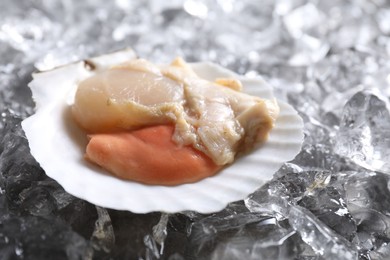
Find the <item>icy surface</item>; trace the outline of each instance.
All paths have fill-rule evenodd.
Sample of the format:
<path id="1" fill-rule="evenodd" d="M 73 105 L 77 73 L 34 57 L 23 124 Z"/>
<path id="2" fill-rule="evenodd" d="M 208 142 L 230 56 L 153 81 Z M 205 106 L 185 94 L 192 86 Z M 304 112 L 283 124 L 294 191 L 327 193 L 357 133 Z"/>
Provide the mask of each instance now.
<path id="1" fill-rule="evenodd" d="M 390 259 L 390 253 L 390 149 L 390 114 L 389 109 L 390 87 L 390 6 L 387 1 L 323 1 L 307 0 L 225 1 L 219 0 L 131 1 L 127 0 L 105 1 L 57 1 L 36 0 L 32 1 L 2 1 L 0 12 L 0 259 L 305 259 Z M 33 113 L 33 102 L 27 84 L 34 70 L 45 70 L 83 58 L 120 49 L 131 46 L 141 56 L 157 62 L 167 62 L 179 55 L 190 61 L 211 60 L 249 77 L 261 74 L 274 86 L 276 95 L 292 104 L 299 112 L 305 121 L 305 142 L 302 150 L 295 160 L 284 165 L 275 175 L 273 179 L 243 201 L 233 203 L 221 212 L 204 216 L 193 211 L 170 215 L 159 213 L 141 215 L 96 207 L 66 193 L 58 184 L 47 177 L 29 153 L 28 145 L 20 126 L 21 120 Z"/>

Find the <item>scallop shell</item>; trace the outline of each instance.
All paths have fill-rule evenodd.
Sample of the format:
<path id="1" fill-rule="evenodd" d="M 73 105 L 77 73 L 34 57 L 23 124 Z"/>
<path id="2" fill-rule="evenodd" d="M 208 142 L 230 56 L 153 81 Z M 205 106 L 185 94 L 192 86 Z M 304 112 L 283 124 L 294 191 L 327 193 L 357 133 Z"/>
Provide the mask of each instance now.
<path id="1" fill-rule="evenodd" d="M 69 193 L 99 206 L 120 210 L 126 210 L 138 213 L 146 213 L 156 211 L 162 211 L 170 213 L 191 210 L 206 213 L 216 212 L 223 209 L 228 203 L 243 199 L 270 179 L 283 163 L 294 158 L 301 148 L 303 137 L 303 125 L 302 120 L 291 106 L 278 100 L 280 107 L 280 115 L 266 143 L 249 154 L 241 158 L 218 174 L 195 183 L 175 186 L 158 186 L 146 185 L 135 182 L 122 180 L 107 174 L 104 170 L 85 161 L 83 156 L 87 142 L 85 133 L 77 127 L 72 119 L 70 112 L 70 106 L 73 102 L 78 82 L 90 76 L 97 71 L 132 58 L 136 57 L 132 49 L 98 57 L 85 61 L 72 64 L 46 72 L 34 74 L 34 80 L 29 84 L 36 104 L 36 113 L 22 122 L 22 126 L 28 139 L 31 152 L 48 176 L 56 180 Z M 243 77 L 212 63 L 192 63 L 192 67 L 199 76 L 211 80 L 220 77 L 233 76 L 239 78 L 242 82 L 246 93 L 266 98 L 273 98 L 271 87 L 260 78 L 250 79 Z"/>

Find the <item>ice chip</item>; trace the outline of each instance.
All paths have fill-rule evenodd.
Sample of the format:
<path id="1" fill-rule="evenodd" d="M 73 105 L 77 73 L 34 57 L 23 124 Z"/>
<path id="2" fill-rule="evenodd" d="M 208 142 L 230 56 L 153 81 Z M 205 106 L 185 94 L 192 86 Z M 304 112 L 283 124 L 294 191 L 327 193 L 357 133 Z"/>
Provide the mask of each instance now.
<path id="1" fill-rule="evenodd" d="M 169 218 L 169 214 L 165 213 L 162 213 L 160 219 L 160 221 L 153 227 L 153 231 L 152 235 L 154 239 L 160 246 L 160 254 L 162 254 L 164 250 L 164 242 L 166 238 L 167 234 L 167 226 Z"/>
<path id="2" fill-rule="evenodd" d="M 318 33 L 325 24 L 323 23 L 325 18 L 321 11 L 312 3 L 307 3 L 307 4 L 299 7 L 295 9 L 291 12 L 284 16 L 283 20 L 286 27 L 290 34 L 295 38 L 301 38 L 305 34 L 306 34 L 312 30 Z"/>
<path id="3" fill-rule="evenodd" d="M 105 252 L 110 252 L 112 248 L 115 243 L 115 236 L 113 228 L 110 217 L 106 209 L 100 207 L 96 207 L 98 218 L 95 223 L 95 227 L 91 237 L 92 246 L 93 246 L 95 250 L 102 250 Z"/>
<path id="4" fill-rule="evenodd" d="M 385 174 L 367 171 L 357 171 L 355 172 L 346 172 L 344 176 L 340 176 L 340 181 L 344 182 L 345 193 L 347 206 L 352 216 L 355 220 L 357 225 L 357 234 L 353 241 L 360 247 L 362 254 L 372 259 L 386 259 L 389 255 L 387 247 L 388 243 L 385 238 L 389 236 L 390 232 L 389 203 L 389 187 L 390 179 L 389 175 Z"/>
<path id="5" fill-rule="evenodd" d="M 388 35 L 389 33 L 390 35 L 390 23 L 388 22 L 390 18 L 390 9 L 386 8 L 388 9 L 382 9 L 377 12 L 376 17 L 379 27 L 382 32 L 383 33 Z"/>
<path id="6" fill-rule="evenodd" d="M 314 215 L 304 208 L 297 206 L 293 206 L 290 211 L 289 218 L 290 225 L 301 235 L 303 241 L 312 247 L 312 248 L 318 255 L 322 256 L 326 259 L 342 259 L 348 260 L 357 259 L 358 253 L 357 249 L 354 245 L 325 226 L 319 220 L 314 217 Z"/>
<path id="7" fill-rule="evenodd" d="M 352 216 L 347 207 L 347 205 L 343 197 L 339 191 L 334 187 L 330 186 L 325 188 L 316 189 L 313 193 L 302 198 L 302 200 L 297 204 L 308 209 L 320 220 L 324 223 L 330 228 L 347 239 L 347 240 L 351 241 L 356 234 L 356 224 Z"/>
<path id="8" fill-rule="evenodd" d="M 336 138 L 335 150 L 337 153 L 368 169 L 373 170 L 390 173 L 390 152 L 388 148 L 390 145 L 390 115 L 387 102 L 371 92 L 363 91 L 355 94 L 347 103 L 344 108 L 337 139 Z"/>
<path id="9" fill-rule="evenodd" d="M 290 229 L 287 229 L 272 225 L 264 228 L 263 232 L 268 234 L 266 238 L 254 238 L 243 236 L 236 236 L 228 240 L 227 242 L 219 244 L 217 248 L 213 252 L 210 258 L 214 260 L 223 259 L 246 259 L 250 260 L 263 259 L 290 259 L 299 252 L 299 247 L 297 242 L 297 238 L 294 231 Z"/>
<path id="10" fill-rule="evenodd" d="M 206 5 L 200 1 L 191 0 L 187 0 L 184 4 L 184 10 L 191 15 L 201 18 L 206 18 L 208 13 L 208 9 L 207 5 Z"/>
<path id="11" fill-rule="evenodd" d="M 386 174 L 379 173 L 367 171 L 360 171 L 358 172 L 349 172 L 344 181 L 345 185 L 346 201 L 349 209 L 353 215 L 354 213 L 363 210 L 375 211 L 385 215 L 390 215 L 390 190 L 389 186 L 390 182 L 390 177 Z"/>
<path id="12" fill-rule="evenodd" d="M 330 49 L 330 45 L 326 41 L 307 35 L 303 35 L 297 42 L 296 49 L 296 53 L 289 59 L 288 63 L 292 66 L 305 66 L 310 65 L 319 61 L 323 59 L 326 55 Z"/>

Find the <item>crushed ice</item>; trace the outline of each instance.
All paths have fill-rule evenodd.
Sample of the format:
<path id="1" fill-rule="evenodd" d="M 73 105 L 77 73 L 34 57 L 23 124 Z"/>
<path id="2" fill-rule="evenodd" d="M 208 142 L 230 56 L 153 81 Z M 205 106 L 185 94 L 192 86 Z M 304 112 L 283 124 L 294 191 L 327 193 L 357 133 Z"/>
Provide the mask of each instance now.
<path id="1" fill-rule="evenodd" d="M 263 1 L 259 4 L 252 1 L 210 1 L 206 0 L 144 1 L 37 1 L 5 1 L 0 11 L 0 255 L 2 259 L 85 259 L 129 258 L 134 259 L 319 259 L 384 259 L 390 257 L 390 163 L 390 106 L 390 5 L 385 1 L 335 1 L 293 0 Z M 45 70 L 83 58 L 128 47 L 133 47 L 140 56 L 159 62 L 166 62 L 179 55 L 191 61 L 210 60 L 251 77 L 261 74 L 273 85 L 277 96 L 290 102 L 305 120 L 305 141 L 303 149 L 294 161 L 285 164 L 275 175 L 273 179 L 242 202 L 233 203 L 219 213 L 203 215 L 192 212 L 170 215 L 156 213 L 141 215 L 99 208 L 71 196 L 45 175 L 29 153 L 27 143 L 19 122 L 34 111 L 31 95 L 26 85 L 35 69 Z"/>

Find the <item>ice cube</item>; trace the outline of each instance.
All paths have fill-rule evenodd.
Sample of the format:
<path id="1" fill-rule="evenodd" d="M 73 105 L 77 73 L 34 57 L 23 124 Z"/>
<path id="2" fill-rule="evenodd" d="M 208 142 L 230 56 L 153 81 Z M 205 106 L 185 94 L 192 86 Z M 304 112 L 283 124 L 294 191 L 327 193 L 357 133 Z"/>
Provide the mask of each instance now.
<path id="1" fill-rule="evenodd" d="M 291 208 L 289 216 L 289 222 L 294 229 L 299 233 L 305 243 L 311 246 L 314 251 L 326 259 L 357 259 L 358 253 L 357 248 L 347 240 L 322 224 L 314 215 L 304 208 L 297 206 Z"/>
<path id="2" fill-rule="evenodd" d="M 388 148 L 390 145 L 390 118 L 387 101 L 370 92 L 364 91 L 356 94 L 348 101 L 344 108 L 337 139 L 335 146 L 335 151 L 339 154 L 368 169 L 373 170 L 390 173 L 390 152 Z"/>

